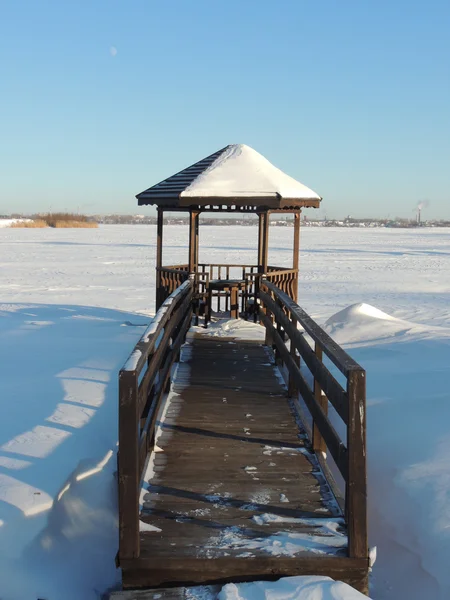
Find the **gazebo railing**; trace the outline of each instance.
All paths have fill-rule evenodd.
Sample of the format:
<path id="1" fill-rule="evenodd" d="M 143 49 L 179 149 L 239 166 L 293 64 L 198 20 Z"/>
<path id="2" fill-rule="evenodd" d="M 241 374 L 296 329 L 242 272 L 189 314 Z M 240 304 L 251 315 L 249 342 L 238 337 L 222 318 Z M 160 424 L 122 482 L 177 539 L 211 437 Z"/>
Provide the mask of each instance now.
<path id="1" fill-rule="evenodd" d="M 265 279 L 276 286 L 290 297 L 295 300 L 297 299 L 298 273 L 298 269 L 284 269 L 274 266 L 269 266 L 265 275 Z"/>
<path id="2" fill-rule="evenodd" d="M 233 279 L 246 281 L 245 289 L 241 295 L 241 312 L 247 314 L 249 306 L 256 305 L 260 281 L 262 276 L 292 298 L 296 300 L 296 294 L 298 282 L 298 270 L 268 265 L 266 273 L 261 273 L 258 266 L 253 264 L 217 263 L 199 263 L 197 271 L 194 275 L 195 283 L 195 289 L 194 296 L 199 304 L 205 300 L 210 280 L 228 280 Z M 168 296 L 174 292 L 181 284 L 189 278 L 189 268 L 187 264 L 165 266 L 157 268 L 157 310 Z M 212 311 L 217 312 L 229 312 L 231 299 L 229 291 L 215 291 L 212 297 Z"/>
<path id="3" fill-rule="evenodd" d="M 189 269 L 188 265 L 176 265 L 172 266 L 156 267 L 157 274 L 156 289 L 156 310 L 158 310 L 165 300 L 185 281 L 189 278 Z"/>
<path id="4" fill-rule="evenodd" d="M 246 288 L 241 299 L 242 301 L 242 312 L 245 312 L 248 299 L 256 294 L 256 279 L 258 276 L 258 265 L 251 265 L 215 263 L 210 264 L 204 263 L 199 263 L 196 275 L 197 288 L 197 292 L 200 298 L 205 298 L 210 280 L 228 280 L 233 279 L 245 281 L 247 282 Z M 221 292 L 215 291 L 212 297 L 213 303 L 212 307 L 215 312 L 230 311 L 230 292 L 226 291 Z"/>

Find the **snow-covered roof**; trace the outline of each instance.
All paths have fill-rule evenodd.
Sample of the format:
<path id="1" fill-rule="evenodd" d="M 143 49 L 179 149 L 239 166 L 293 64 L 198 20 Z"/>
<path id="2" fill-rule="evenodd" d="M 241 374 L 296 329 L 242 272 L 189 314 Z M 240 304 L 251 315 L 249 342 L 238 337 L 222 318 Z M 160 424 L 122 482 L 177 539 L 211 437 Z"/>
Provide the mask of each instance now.
<path id="1" fill-rule="evenodd" d="M 209 206 L 265 206 L 269 208 L 298 208 L 304 206 L 318 207 L 321 199 L 318 194 L 271 164 L 268 160 L 249 146 L 242 144 L 233 144 L 224 148 L 137 195 L 139 205 L 150 204 L 167 207 Z"/>

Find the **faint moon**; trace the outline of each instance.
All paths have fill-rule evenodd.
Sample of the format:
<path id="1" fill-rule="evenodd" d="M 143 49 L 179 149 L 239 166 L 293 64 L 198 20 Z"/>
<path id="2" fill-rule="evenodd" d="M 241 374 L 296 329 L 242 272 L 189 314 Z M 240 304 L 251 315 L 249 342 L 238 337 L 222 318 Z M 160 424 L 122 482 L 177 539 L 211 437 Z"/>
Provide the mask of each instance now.
<path id="1" fill-rule="evenodd" d="M 111 57 L 115 57 L 117 54 L 117 48 L 115 46 L 111 46 L 109 50 L 109 52 L 111 56 Z"/>

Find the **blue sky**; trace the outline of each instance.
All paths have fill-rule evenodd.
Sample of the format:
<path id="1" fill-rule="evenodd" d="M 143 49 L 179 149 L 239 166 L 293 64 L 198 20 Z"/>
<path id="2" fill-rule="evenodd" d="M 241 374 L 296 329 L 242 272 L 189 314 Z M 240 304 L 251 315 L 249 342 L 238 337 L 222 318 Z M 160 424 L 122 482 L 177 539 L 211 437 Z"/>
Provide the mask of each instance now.
<path id="1" fill-rule="evenodd" d="M 418 201 L 430 201 L 423 217 L 450 217 L 450 1 L 291 0 L 157 0 L 0 0 L 0 213 L 16 211 L 77 210 L 85 212 L 144 212 L 136 207 L 135 194 L 229 143 L 246 143 L 263 154 L 276 165 L 324 197 L 321 212 L 308 210 L 309 216 L 411 216 Z"/>

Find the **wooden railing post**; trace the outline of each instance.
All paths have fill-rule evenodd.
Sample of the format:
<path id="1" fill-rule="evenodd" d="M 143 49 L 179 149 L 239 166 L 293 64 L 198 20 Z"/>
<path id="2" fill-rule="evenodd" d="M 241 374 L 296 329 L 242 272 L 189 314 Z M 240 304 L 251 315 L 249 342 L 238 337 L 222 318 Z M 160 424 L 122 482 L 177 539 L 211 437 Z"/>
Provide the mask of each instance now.
<path id="1" fill-rule="evenodd" d="M 348 465 L 348 474 L 346 490 L 346 516 L 348 524 L 348 542 L 349 556 L 353 558 L 366 558 L 368 554 L 367 513 L 367 485 L 366 462 L 366 386 L 365 371 L 361 369 L 356 369 L 349 372 L 348 381 L 349 417 L 347 431 Z"/>
<path id="2" fill-rule="evenodd" d="M 292 374 L 289 370 L 288 389 L 288 397 L 290 398 L 295 397 L 298 393 L 298 387 Z M 293 339 L 291 339 L 290 344 L 290 354 L 298 368 L 300 368 L 300 355 L 297 353 Z M 291 322 L 293 327 L 297 330 L 297 320 L 291 313 Z"/>
<path id="3" fill-rule="evenodd" d="M 265 339 L 265 345 L 268 346 L 273 346 L 274 341 L 270 331 L 266 326 Z M 267 307 L 261 306 L 260 309 L 271 321 L 273 321 L 273 317 L 271 312 Z M 260 286 L 264 286 L 264 280 L 260 280 Z"/>
<path id="4" fill-rule="evenodd" d="M 316 402 L 322 409 L 326 416 L 328 413 L 328 399 L 322 394 L 322 390 L 320 385 L 316 378 L 314 378 L 314 389 L 313 387 L 314 398 Z M 317 452 L 326 452 L 326 444 L 320 431 L 320 430 L 315 421 L 313 422 L 313 449 Z M 321 362 L 323 361 L 323 353 L 322 348 L 316 340 L 315 345 L 315 354 L 318 360 Z"/>
<path id="5" fill-rule="evenodd" d="M 139 533 L 139 487 L 140 483 L 139 460 L 139 440 L 138 387 L 138 379 L 135 371 L 120 371 L 119 376 L 119 451 L 118 462 L 119 484 L 119 537 L 120 559 L 139 557 L 140 550 Z"/>

